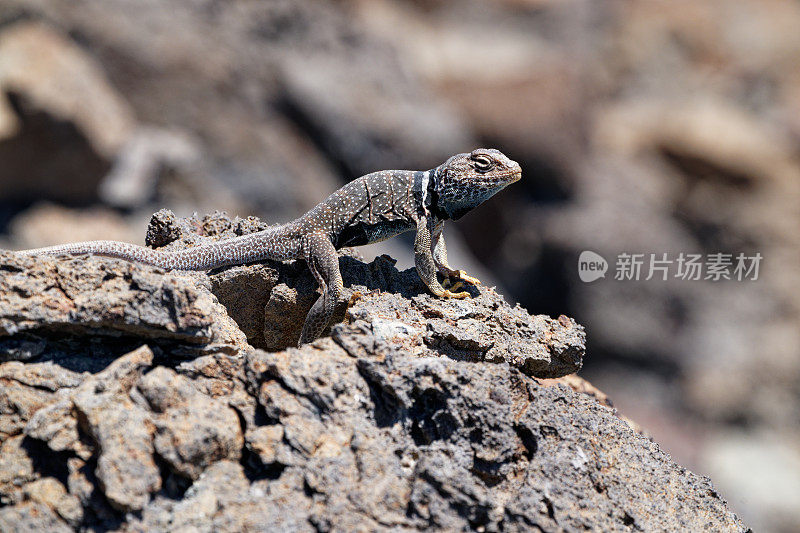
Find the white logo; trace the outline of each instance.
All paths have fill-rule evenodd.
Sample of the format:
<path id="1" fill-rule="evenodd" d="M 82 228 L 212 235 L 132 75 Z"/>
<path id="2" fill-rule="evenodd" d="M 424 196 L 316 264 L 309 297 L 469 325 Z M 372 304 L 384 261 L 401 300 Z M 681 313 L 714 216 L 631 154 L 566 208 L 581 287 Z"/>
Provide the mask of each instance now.
<path id="1" fill-rule="evenodd" d="M 607 261 L 601 256 L 595 252 L 586 250 L 580 254 L 578 262 L 578 271 L 581 281 L 588 283 L 604 277 L 608 267 Z"/>

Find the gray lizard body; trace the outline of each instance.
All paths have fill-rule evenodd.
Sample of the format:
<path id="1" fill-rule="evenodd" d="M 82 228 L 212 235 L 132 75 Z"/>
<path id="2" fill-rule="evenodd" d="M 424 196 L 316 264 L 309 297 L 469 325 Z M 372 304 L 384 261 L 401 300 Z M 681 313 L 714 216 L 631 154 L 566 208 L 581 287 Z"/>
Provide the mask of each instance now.
<path id="1" fill-rule="evenodd" d="M 444 220 L 458 218 L 521 176 L 521 167 L 497 150 L 477 149 L 472 152 L 455 155 L 436 168 L 428 171 L 389 170 L 372 173 L 353 180 L 296 220 L 252 234 L 177 251 L 161 251 L 118 241 L 93 241 L 60 245 L 17 252 L 29 255 L 95 254 L 177 270 L 201 270 L 268 259 L 278 260 L 305 259 L 322 291 L 306 318 L 298 344 L 310 342 L 319 336 L 325 328 L 343 294 L 343 285 L 336 250 L 343 247 L 358 246 L 381 241 L 410 230 L 416 230 L 415 247 L 415 266 L 422 280 L 435 296 L 461 298 L 468 296 L 468 292 L 454 292 L 445 288 L 435 276 L 438 271 L 448 280 L 479 282 L 460 271 L 449 267 L 442 231 Z"/>

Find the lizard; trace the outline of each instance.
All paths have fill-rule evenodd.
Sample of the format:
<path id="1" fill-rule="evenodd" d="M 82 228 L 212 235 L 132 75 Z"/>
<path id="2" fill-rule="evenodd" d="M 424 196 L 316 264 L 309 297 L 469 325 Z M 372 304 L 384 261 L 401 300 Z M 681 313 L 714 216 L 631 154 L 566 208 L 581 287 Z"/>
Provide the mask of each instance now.
<path id="1" fill-rule="evenodd" d="M 282 260 L 304 259 L 322 292 L 308 313 L 297 346 L 313 341 L 320 336 L 330 321 L 336 307 L 343 297 L 344 287 L 336 250 L 382 241 L 404 232 L 415 230 L 414 252 L 415 266 L 422 281 L 436 297 L 463 298 L 470 296 L 467 291 L 454 292 L 466 283 L 479 284 L 477 279 L 449 266 L 443 232 L 444 221 L 456 220 L 507 186 L 521 178 L 521 166 L 498 150 L 480 148 L 467 153 L 456 154 L 437 167 L 426 171 L 388 170 L 369 173 L 348 183 L 299 218 L 258 232 L 175 251 L 163 251 L 118 241 L 87 241 L 19 251 L 22 255 L 70 255 L 93 254 L 146 264 L 169 270 L 208 270 L 219 267 L 265 260 Z M 437 273 L 442 274 L 445 285 L 439 282 Z"/>

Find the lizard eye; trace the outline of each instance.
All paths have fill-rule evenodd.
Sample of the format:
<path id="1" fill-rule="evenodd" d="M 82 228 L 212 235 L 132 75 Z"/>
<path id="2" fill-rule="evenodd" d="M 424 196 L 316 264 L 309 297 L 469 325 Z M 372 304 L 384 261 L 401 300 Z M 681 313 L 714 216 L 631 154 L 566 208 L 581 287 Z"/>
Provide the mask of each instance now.
<path id="1" fill-rule="evenodd" d="M 473 156 L 474 165 L 477 171 L 482 172 L 487 172 L 494 167 L 494 161 L 488 157 L 483 155 Z"/>

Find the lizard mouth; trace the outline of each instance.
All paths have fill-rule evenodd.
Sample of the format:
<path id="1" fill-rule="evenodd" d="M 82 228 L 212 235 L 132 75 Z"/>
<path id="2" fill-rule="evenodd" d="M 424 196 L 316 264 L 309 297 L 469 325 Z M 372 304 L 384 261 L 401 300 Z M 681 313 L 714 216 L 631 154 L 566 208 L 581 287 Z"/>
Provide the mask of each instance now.
<path id="1" fill-rule="evenodd" d="M 521 170 L 514 170 L 492 176 L 491 181 L 485 181 L 483 185 L 485 187 L 493 190 L 496 192 L 521 179 Z"/>
<path id="2" fill-rule="evenodd" d="M 509 184 L 521 180 L 521 170 L 514 170 L 496 175 L 495 177 L 497 181 L 503 181 Z"/>

